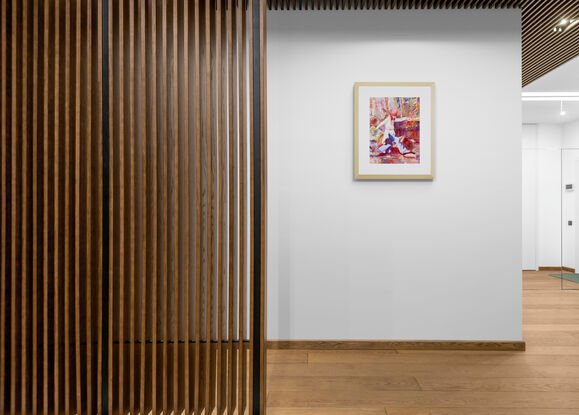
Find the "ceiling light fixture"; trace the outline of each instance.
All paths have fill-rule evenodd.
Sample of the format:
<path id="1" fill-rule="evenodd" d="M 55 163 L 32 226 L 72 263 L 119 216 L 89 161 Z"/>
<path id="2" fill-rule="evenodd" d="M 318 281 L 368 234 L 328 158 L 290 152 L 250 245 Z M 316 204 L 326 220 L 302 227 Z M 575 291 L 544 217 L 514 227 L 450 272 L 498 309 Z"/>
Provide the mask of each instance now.
<path id="1" fill-rule="evenodd" d="M 561 33 L 565 32 L 573 27 L 579 23 L 579 19 L 566 19 L 564 18 L 558 23 L 553 27 L 553 31 L 557 33 Z"/>
<path id="2" fill-rule="evenodd" d="M 579 92 L 522 92 L 522 100 L 526 101 L 579 101 Z"/>

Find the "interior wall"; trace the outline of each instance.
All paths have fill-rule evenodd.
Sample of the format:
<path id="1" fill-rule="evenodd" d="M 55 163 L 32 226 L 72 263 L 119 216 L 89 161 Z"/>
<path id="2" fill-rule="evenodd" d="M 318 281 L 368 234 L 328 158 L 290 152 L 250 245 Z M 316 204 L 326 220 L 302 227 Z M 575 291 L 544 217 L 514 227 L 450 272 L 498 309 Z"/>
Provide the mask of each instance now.
<path id="1" fill-rule="evenodd" d="M 268 339 L 348 339 L 521 340 L 521 209 L 520 12 L 515 10 L 373 11 L 342 12 L 284 11 L 268 13 Z M 431 181 L 353 181 L 353 84 L 357 81 L 432 81 L 436 83 L 435 179 Z"/>

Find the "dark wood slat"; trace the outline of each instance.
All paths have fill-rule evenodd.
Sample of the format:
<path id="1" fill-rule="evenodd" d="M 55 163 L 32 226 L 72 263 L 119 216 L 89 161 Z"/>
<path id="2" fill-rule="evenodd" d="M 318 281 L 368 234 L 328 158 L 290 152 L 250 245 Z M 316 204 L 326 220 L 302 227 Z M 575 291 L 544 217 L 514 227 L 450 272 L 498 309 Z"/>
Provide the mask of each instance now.
<path id="1" fill-rule="evenodd" d="M 260 288 L 259 296 L 260 312 L 256 318 L 259 318 L 260 332 L 258 338 L 253 340 L 260 343 L 260 360 L 259 364 L 260 370 L 259 394 L 260 400 L 259 405 L 260 413 L 265 413 L 266 397 L 267 397 L 266 386 L 266 347 L 265 343 L 266 333 L 266 278 L 267 264 L 266 260 L 267 244 L 267 120 L 267 65 L 266 50 L 267 30 L 266 9 L 264 1 L 260 0 L 260 65 L 261 96 L 259 102 L 261 106 L 260 126 L 261 130 L 260 136 L 261 142 L 261 156 L 260 158 L 261 166 L 260 170 L 261 174 L 260 186 L 261 184 L 261 221 L 260 225 L 261 239 L 261 243 L 260 247 L 261 253 Z"/>
<path id="2" fill-rule="evenodd" d="M 202 251 L 201 247 L 202 241 L 202 204 L 201 171 L 202 158 L 201 151 L 201 108 L 200 78 L 201 74 L 200 59 L 200 13 L 201 9 L 199 0 L 194 0 L 194 56 L 195 65 L 194 72 L 195 94 L 195 164 L 195 198 L 196 202 L 195 213 L 196 222 L 195 249 L 195 282 L 196 286 L 195 305 L 195 361 L 194 392 L 194 406 L 195 414 L 199 415 L 203 409 L 201 387 L 201 377 L 202 373 L 201 362 L 201 304 L 202 294 L 201 290 L 202 272 Z"/>
<path id="3" fill-rule="evenodd" d="M 81 108 L 80 109 L 81 88 L 81 2 L 77 2 L 76 5 L 75 21 L 76 25 L 75 32 L 76 37 L 75 52 L 75 139 L 74 148 L 75 152 L 74 181 L 74 195 L 75 199 L 74 204 L 74 301 L 75 341 L 76 403 L 76 413 L 82 414 L 82 401 L 81 358 L 80 309 L 80 222 L 81 215 L 80 208 L 80 188 L 81 180 L 80 165 L 81 131 L 80 124 Z"/>
<path id="4" fill-rule="evenodd" d="M 38 71 L 39 61 L 38 57 L 39 29 L 39 5 L 37 0 L 33 0 L 33 45 L 32 68 L 33 73 L 32 86 L 32 186 L 32 284 L 32 361 L 31 380 L 32 384 L 31 399 L 31 412 L 34 414 L 38 413 L 38 305 L 38 251 L 39 247 L 38 240 L 38 132 L 39 125 L 38 108 Z M 3 347 L 1 342 L 0 347 Z"/>
<path id="5" fill-rule="evenodd" d="M 109 346 L 103 344 L 103 314 L 101 310 L 103 303 L 103 283 L 102 278 L 99 278 L 98 289 L 98 309 L 97 328 L 98 332 L 97 357 L 97 413 L 101 414 L 103 410 L 102 403 L 102 384 L 108 380 L 103 379 L 103 363 L 102 359 L 104 348 Z M 98 144 L 98 171 L 99 177 L 103 177 L 103 99 L 102 90 L 103 86 L 102 71 L 102 63 L 97 65 L 97 97 L 98 107 L 97 111 L 98 115 L 98 132 L 97 136 Z M 97 271 L 99 276 L 103 275 L 103 222 L 104 218 L 103 205 L 103 201 L 104 185 L 103 180 L 99 180 L 97 209 L 98 213 L 98 266 Z M 102 27 L 103 19 L 102 2 L 97 0 L 97 59 L 102 60 L 103 52 L 102 35 L 103 37 Z M 108 45 L 103 46 L 108 47 Z"/>
<path id="6" fill-rule="evenodd" d="M 126 148 L 125 115 L 126 110 L 125 97 L 125 63 L 124 24 L 126 20 L 124 13 L 124 1 L 118 1 L 118 44 L 119 52 L 118 63 L 119 67 L 118 71 L 119 83 L 119 105 L 118 147 L 119 153 L 118 175 L 119 219 L 118 232 L 119 236 L 118 261 L 119 265 L 118 270 L 118 296 L 119 300 L 118 307 L 118 389 L 119 414 L 125 414 L 125 403 L 124 399 L 125 395 L 124 387 L 125 383 L 125 273 L 126 269 L 125 260 L 126 256 L 125 237 L 125 230 L 126 226 L 125 219 L 125 155 Z"/>
<path id="7" fill-rule="evenodd" d="M 255 172 L 253 145 L 255 134 L 255 127 L 254 116 L 255 114 L 254 99 L 255 92 L 254 87 L 254 32 L 253 27 L 254 13 L 253 15 L 254 2 L 259 0 L 248 0 L 248 4 L 249 40 L 249 49 L 248 53 L 249 57 L 249 97 L 250 101 L 249 110 L 249 180 L 250 184 L 249 189 L 250 198 L 249 209 L 250 218 L 249 223 L 249 233 L 250 271 L 249 275 L 250 287 L 249 292 L 250 296 L 249 311 L 250 326 L 249 353 L 248 369 L 250 382 L 254 378 L 253 364 L 254 330 L 253 322 L 254 314 L 254 271 L 255 265 L 254 260 L 254 212 L 255 208 L 254 197 L 255 188 L 254 183 Z M 250 413 L 253 413 L 254 409 L 253 392 L 252 394 L 253 384 L 249 388 L 248 404 Z M 352 0 L 348 0 L 348 9 L 351 9 Z"/>
<path id="8" fill-rule="evenodd" d="M 172 41 L 172 66 L 173 74 L 172 78 L 173 96 L 173 158 L 172 163 L 174 168 L 173 175 L 173 211 L 174 223 L 172 224 L 173 234 L 173 308 L 173 378 L 172 386 L 173 390 L 173 403 L 172 408 L 175 412 L 179 407 L 179 325 L 180 318 L 179 311 L 179 293 L 180 289 L 179 278 L 179 230 L 181 225 L 179 218 L 179 156 L 180 152 L 179 139 L 179 82 L 178 61 L 179 63 L 178 32 L 179 23 L 178 16 L 178 4 L 177 0 L 173 0 L 172 4 L 173 8 L 172 23 L 173 34 Z"/>
<path id="9" fill-rule="evenodd" d="M 53 223 L 54 247 L 53 259 L 54 287 L 54 378 L 54 413 L 60 413 L 60 357 L 59 353 L 60 337 L 60 324 L 59 320 L 60 314 L 60 254 L 60 239 L 59 235 L 60 223 L 59 213 L 60 183 L 60 89 L 59 81 L 60 69 L 60 2 L 55 2 L 55 14 L 54 25 L 55 29 L 54 42 L 55 47 L 54 60 L 54 159 L 54 219 Z"/>
<path id="10" fill-rule="evenodd" d="M 152 220 L 151 227 L 151 241 L 153 245 L 151 254 L 152 288 L 152 364 L 151 376 L 152 397 L 152 411 L 153 415 L 157 415 L 157 363 L 158 315 L 157 311 L 158 307 L 158 280 L 159 276 L 158 261 L 158 180 L 158 144 L 157 103 L 157 45 L 156 40 L 157 28 L 156 21 L 157 17 L 156 4 L 156 0 L 151 0 L 150 8 L 151 12 L 151 88 L 151 104 L 152 108 L 151 127 L 151 136 L 152 140 L 151 145 L 152 182 L 151 187 L 152 200 L 151 205 L 151 216 Z"/>
<path id="11" fill-rule="evenodd" d="M 29 139 L 28 132 L 29 128 L 28 113 L 28 66 L 29 68 L 28 55 L 29 12 L 28 1 L 21 4 L 22 12 L 22 21 L 20 26 L 22 31 L 21 39 L 22 43 L 21 48 L 21 85 L 22 89 L 21 94 L 21 117 L 22 123 L 20 129 L 20 134 L 19 138 L 22 144 L 21 179 L 21 186 L 20 205 L 21 213 L 20 217 L 21 221 L 21 256 L 20 260 L 21 274 L 21 308 L 20 315 L 21 321 L 20 325 L 21 337 L 20 353 L 21 365 L 20 381 L 21 389 L 21 413 L 27 413 L 28 409 L 27 403 L 27 391 L 28 381 L 27 377 L 28 333 L 27 327 L 28 317 L 28 308 L 27 304 L 28 290 L 28 188 L 28 173 Z M 15 135 L 12 139 L 16 139 Z M 14 308 L 13 312 L 17 312 Z"/>
<path id="12" fill-rule="evenodd" d="M 65 23 L 64 27 L 65 33 L 65 61 L 64 66 L 65 78 L 64 87 L 65 91 L 64 100 L 64 173 L 64 271 L 64 291 L 63 295 L 64 299 L 64 408 L 65 414 L 70 414 L 71 406 L 71 344 L 70 333 L 71 325 L 70 321 L 71 309 L 70 304 L 71 278 L 70 271 L 71 267 L 70 260 L 71 204 L 71 102 L 71 78 L 70 74 L 71 70 L 71 64 L 70 60 L 71 52 L 71 7 L 70 0 L 65 0 Z"/>
<path id="13" fill-rule="evenodd" d="M 205 66 L 204 70 L 205 100 L 204 104 L 205 110 L 205 149 L 206 195 L 206 256 L 204 260 L 206 265 L 205 300 L 205 327 L 206 331 L 205 338 L 205 412 L 210 414 L 213 400 L 212 391 L 213 393 L 212 358 L 212 349 L 211 344 L 212 330 L 212 294 L 213 272 L 213 254 L 212 195 L 213 191 L 212 168 L 212 109 L 213 111 L 211 91 L 212 87 L 211 76 L 211 26 L 212 6 L 210 2 L 205 2 L 204 38 Z"/>
<path id="14" fill-rule="evenodd" d="M 109 300 L 108 331 L 108 373 L 108 404 L 107 413 L 113 413 L 114 391 L 113 387 L 114 373 L 114 351 L 113 347 L 115 310 L 114 291 L 114 286 L 116 275 L 114 271 L 115 245 L 115 228 L 114 213 L 115 199 L 114 184 L 116 169 L 115 163 L 109 163 L 109 213 L 109 273 L 108 296 Z M 109 52 L 109 66 L 108 70 L 109 74 L 109 131 L 109 160 L 115 160 L 115 137 L 121 135 L 115 131 L 114 124 L 114 110 L 115 106 L 114 99 L 114 67 L 113 28 L 114 24 L 113 17 L 113 9 L 114 3 L 109 2 L 108 11 L 108 45 L 103 45 L 103 47 L 107 47 Z"/>
<path id="15" fill-rule="evenodd" d="M 65 221 L 64 230 L 64 336 L 64 347 L 65 389 L 65 413 L 70 414 L 72 400 L 71 397 L 71 341 L 70 337 L 71 325 L 70 319 L 71 313 L 71 301 L 70 297 L 71 291 L 71 243 L 70 239 L 71 231 L 71 200 L 72 196 L 71 185 L 71 148 L 72 144 L 71 131 L 71 64 L 70 60 L 71 52 L 71 5 L 69 0 L 65 4 L 65 109 L 64 113 L 65 121 L 65 188 L 64 217 Z"/>
<path id="16" fill-rule="evenodd" d="M 183 101 L 184 129 L 183 133 L 184 141 L 183 163 L 184 167 L 184 207 L 185 211 L 184 216 L 184 238 L 183 257 L 184 293 L 183 297 L 184 305 L 184 336 L 185 340 L 184 367 L 184 404 L 185 414 L 189 415 L 191 413 L 190 390 L 190 349 L 188 343 L 190 339 L 190 275 L 190 213 L 191 209 L 190 204 L 190 182 L 189 159 L 190 149 L 189 102 L 189 32 L 189 0 L 183 0 L 183 74 Z"/>
<path id="17" fill-rule="evenodd" d="M 42 275 L 43 281 L 43 382 L 43 406 L 42 411 L 44 415 L 47 415 L 49 411 L 49 367 L 49 323 L 48 319 L 49 313 L 48 299 L 49 281 L 49 259 L 48 257 L 49 235 L 48 231 L 49 227 L 49 180 L 49 133 L 48 129 L 49 111 L 49 105 L 48 101 L 49 91 L 49 44 L 50 40 L 49 31 L 50 26 L 49 17 L 49 2 L 45 0 L 44 4 L 43 25 L 44 23 L 43 43 L 43 219 L 42 223 L 43 229 L 43 255 L 42 253 L 43 265 Z"/>
<path id="18" fill-rule="evenodd" d="M 146 350 L 147 308 L 147 254 L 150 249 L 147 239 L 147 216 L 149 205 L 147 202 L 147 168 L 148 164 L 147 141 L 147 129 L 149 121 L 147 115 L 147 88 L 146 29 L 146 15 L 147 9 L 145 0 L 139 0 L 140 58 L 140 81 L 141 105 L 139 117 L 139 121 L 142 129 L 141 134 L 141 157 L 142 195 L 141 200 L 142 208 L 141 227 L 142 253 L 140 254 L 141 262 L 141 269 L 140 282 L 142 287 L 140 308 L 141 310 L 141 328 L 140 337 L 141 341 L 140 362 L 140 371 L 139 375 L 140 383 L 140 390 L 139 409 L 141 413 L 145 411 L 146 385 L 149 376 L 146 370 Z"/>
<path id="19" fill-rule="evenodd" d="M 169 158 L 168 135 L 168 124 L 169 120 L 168 107 L 168 95 L 167 84 L 168 80 L 167 51 L 167 3 L 163 0 L 161 13 L 162 24 L 161 31 L 162 53 L 161 64 L 162 68 L 161 81 L 162 105 L 161 114 L 163 118 L 162 132 L 163 148 L 163 160 L 162 179 L 163 199 L 162 222 L 162 236 L 163 258 L 162 262 L 163 290 L 163 303 L 162 308 L 163 320 L 162 325 L 163 334 L 162 371 L 162 387 L 163 413 L 167 413 L 169 409 L 168 394 L 168 350 L 169 330 L 168 307 L 169 298 L 168 289 L 169 288 L 168 281 L 169 230 L 168 226 L 169 206 L 169 194 L 168 171 Z"/>
<path id="20" fill-rule="evenodd" d="M 245 412 L 246 399 L 246 366 L 244 341 L 245 337 L 246 317 L 245 309 L 246 305 L 245 298 L 247 256 L 246 251 L 247 225 L 246 219 L 247 215 L 247 136 L 247 82 L 246 78 L 247 52 L 247 23 L 245 15 L 245 7 L 240 10 L 238 18 L 238 37 L 240 58 L 239 69 L 239 97 L 238 106 L 240 110 L 239 123 L 239 161 L 240 165 L 239 230 L 239 276 L 238 299 L 238 317 L 239 321 L 238 334 L 239 345 L 238 354 L 238 402 L 237 406 L 241 414 Z"/>
<path id="21" fill-rule="evenodd" d="M 129 385 L 129 413 L 132 415 L 135 411 L 135 386 L 136 382 L 135 373 L 135 342 L 136 338 L 135 279 L 135 268 L 136 264 L 135 259 L 136 254 L 135 235 L 136 230 L 135 223 L 137 209 L 135 195 L 136 188 L 135 177 L 136 150 L 135 131 L 135 46 L 135 10 L 134 0 L 129 0 L 129 7 L 129 80 L 129 135 L 130 139 L 129 144 L 129 186 L 128 211 L 130 216 L 129 221 L 129 334 L 130 341 L 129 348 L 129 369 L 128 373 Z M 123 377 L 120 381 L 124 381 Z"/>
<path id="22" fill-rule="evenodd" d="M 92 257 L 92 212 L 93 208 L 92 203 L 92 142 L 93 138 L 92 117 L 92 82 L 92 38 L 93 34 L 92 27 L 92 7 L 91 0 L 86 0 L 86 30 L 87 34 L 86 41 L 86 95 L 87 100 L 86 105 L 86 135 L 85 158 L 86 168 L 85 172 L 86 180 L 86 213 L 85 248 L 86 304 L 86 401 L 87 415 L 91 415 L 93 410 L 93 392 L 92 387 L 93 375 L 92 352 L 92 278 L 93 274 Z M 101 303 L 97 301 L 97 310 L 100 310 Z"/>
<path id="23" fill-rule="evenodd" d="M 6 295 L 6 283 L 7 279 L 6 264 L 6 252 L 8 248 L 6 211 L 7 185 L 6 173 L 7 155 L 7 118 L 6 114 L 7 110 L 7 76 L 6 72 L 7 62 L 7 33 L 8 29 L 7 20 L 7 1 L 2 1 L 0 5 L 0 115 L 0 141 L 1 148 L 0 183 L 2 190 L 0 193 L 0 218 L 1 222 L 0 247 L 0 327 L 3 327 L 0 331 L 0 407 L 4 414 L 6 400 L 5 393 L 6 381 L 8 377 L 6 370 L 6 351 L 7 347 L 6 340 L 6 312 L 7 308 Z"/>
<path id="24" fill-rule="evenodd" d="M 10 269 L 11 279 L 11 332 L 10 355 L 11 362 L 14 366 L 16 362 L 15 352 L 16 348 L 16 282 L 17 278 L 16 271 L 17 257 L 16 253 L 17 217 L 17 153 L 17 123 L 14 121 L 18 118 L 16 92 L 10 97 L 11 105 L 11 195 L 10 199 L 11 209 L 11 265 Z M 11 91 L 17 91 L 17 51 L 17 0 L 13 0 L 12 5 L 11 48 Z M 12 369 L 10 379 L 10 414 L 16 413 L 16 376 L 17 370 Z"/>

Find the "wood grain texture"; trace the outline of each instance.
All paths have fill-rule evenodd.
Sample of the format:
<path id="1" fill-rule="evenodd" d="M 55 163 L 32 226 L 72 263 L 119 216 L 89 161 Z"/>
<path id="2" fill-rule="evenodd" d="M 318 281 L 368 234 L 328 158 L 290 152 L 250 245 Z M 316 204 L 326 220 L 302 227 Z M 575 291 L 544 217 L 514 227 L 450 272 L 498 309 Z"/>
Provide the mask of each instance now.
<path id="1" fill-rule="evenodd" d="M 146 0 L 139 0 L 139 37 L 140 59 L 140 77 L 139 82 L 140 94 L 140 111 L 138 119 L 141 127 L 141 150 L 140 154 L 141 160 L 142 190 L 141 200 L 142 210 L 140 226 L 141 230 L 141 265 L 140 281 L 141 287 L 140 311 L 141 325 L 140 332 L 141 348 L 140 352 L 139 393 L 139 409 L 146 408 L 147 387 L 147 354 L 146 350 L 147 322 L 151 319 L 147 312 L 148 306 L 147 286 L 148 272 L 148 257 L 145 253 L 149 252 L 151 246 L 148 242 L 148 214 L 150 206 L 148 195 L 148 167 L 150 163 L 148 159 L 148 127 L 150 121 L 147 116 L 148 103 L 147 82 L 147 21 L 146 17 L 147 13 Z"/>
<path id="2" fill-rule="evenodd" d="M 91 273 L 98 274 L 95 261 L 84 262 L 90 221 L 87 215 L 89 187 L 83 161 L 97 156 L 84 138 L 93 134 L 94 124 L 87 121 L 81 102 L 87 95 L 88 67 L 83 47 L 94 35 L 92 21 L 85 12 L 97 7 L 98 0 L 84 0 L 77 2 L 28 0 L 1 3 L 2 26 L 0 30 L 2 77 L 0 81 L 2 109 L 0 119 L 2 169 L 1 176 L 2 195 L 0 289 L 0 391 L 0 413 L 32 413 L 93 412 L 92 403 L 86 402 L 89 386 L 96 374 L 85 352 L 92 342 L 87 340 L 98 301 L 87 302 L 86 295 L 90 279 L 83 276 Z"/>
<path id="3" fill-rule="evenodd" d="M 137 316 L 136 301 L 135 269 L 136 265 L 136 215 L 137 211 L 136 190 L 136 159 L 137 145 L 136 141 L 135 96 L 135 83 L 136 79 L 135 64 L 135 0 L 130 0 L 128 5 L 129 9 L 128 13 L 129 39 L 128 45 L 129 49 L 128 65 L 129 81 L 129 101 L 128 105 L 129 119 L 129 135 L 128 139 L 129 151 L 129 195 L 128 199 L 129 219 L 129 309 L 128 317 L 129 331 L 129 369 L 127 374 L 129 383 L 129 403 L 128 408 L 131 415 L 135 413 L 135 390 L 136 384 L 135 357 Z M 123 377 L 120 382 L 124 382 Z"/>
<path id="4" fill-rule="evenodd" d="M 0 413 L 143 413 L 165 411 L 247 413 L 251 386 L 247 356 L 251 346 L 246 328 L 250 314 L 246 288 L 251 254 L 247 246 L 248 224 L 250 116 L 249 89 L 249 21 L 245 3 L 132 0 L 108 3 L 108 27 L 103 27 L 102 0 L 15 0 L 1 3 L 0 52 L 2 76 L 0 80 L 1 196 L 0 320 L 3 329 L 0 334 Z M 108 249 L 108 292 L 103 292 L 103 249 Z M 103 160 L 103 121 L 109 128 L 109 159 Z M 109 84 L 103 85 L 103 48 L 108 49 Z M 103 88 L 107 91 L 109 119 L 103 119 Z M 104 186 L 108 186 L 108 212 L 103 212 Z M 103 220 L 108 220 L 109 240 L 103 240 Z M 110 393 L 103 409 L 103 382 Z M 107 162 L 110 181 L 101 182 Z M 107 326 L 108 343 L 103 344 L 103 326 Z M 108 31 L 109 44 L 103 44 L 103 29 Z M 102 312 L 104 298 L 108 297 L 108 309 Z M 264 120 L 258 126 L 264 140 Z M 109 376 L 103 378 L 104 363 Z"/>

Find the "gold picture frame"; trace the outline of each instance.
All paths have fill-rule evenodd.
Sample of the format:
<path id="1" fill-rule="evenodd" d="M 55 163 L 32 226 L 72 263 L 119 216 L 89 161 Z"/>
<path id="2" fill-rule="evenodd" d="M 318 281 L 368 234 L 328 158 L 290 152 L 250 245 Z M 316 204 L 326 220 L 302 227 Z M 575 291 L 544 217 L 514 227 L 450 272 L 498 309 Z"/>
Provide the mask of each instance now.
<path id="1" fill-rule="evenodd" d="M 356 82 L 354 85 L 354 105 L 355 109 L 354 130 L 355 135 L 354 146 L 354 180 L 433 180 L 435 163 L 434 158 L 434 127 L 435 123 L 434 116 L 435 92 L 435 82 Z M 427 159 L 430 161 L 428 168 L 428 172 L 392 174 L 376 174 L 360 173 L 360 89 L 365 87 L 408 87 L 412 88 L 421 87 L 429 89 L 429 104 L 427 109 L 429 116 L 429 145 L 429 155 Z"/>

